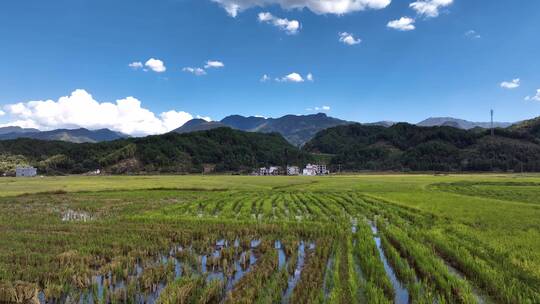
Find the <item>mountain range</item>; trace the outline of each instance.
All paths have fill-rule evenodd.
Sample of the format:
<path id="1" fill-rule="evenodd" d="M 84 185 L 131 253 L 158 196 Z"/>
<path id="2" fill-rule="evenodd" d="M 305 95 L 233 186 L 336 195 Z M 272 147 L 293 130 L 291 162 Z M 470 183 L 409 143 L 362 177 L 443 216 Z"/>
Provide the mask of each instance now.
<path id="1" fill-rule="evenodd" d="M 468 130 L 476 128 L 482 128 L 486 129 L 491 128 L 491 122 L 473 122 L 461 119 L 458 119 L 450 117 L 431 117 L 416 124 L 419 126 L 426 127 L 441 126 L 445 126 L 452 127 L 460 129 Z M 493 125 L 496 128 L 506 128 L 512 125 L 514 123 L 502 122 L 494 122 Z"/>
<path id="2" fill-rule="evenodd" d="M 23 128 L 16 126 L 8 126 L 6 127 L 0 127 L 0 135 L 9 134 L 19 134 L 30 133 L 41 132 L 37 129 L 27 128 Z"/>
<path id="3" fill-rule="evenodd" d="M 540 118 L 517 124 L 509 128 L 496 128 L 493 135 L 486 129 L 464 130 L 446 126 L 422 127 L 406 123 L 397 123 L 389 127 L 373 125 L 353 124 L 340 125 L 322 130 L 301 148 L 291 145 L 280 133 L 248 132 L 225 127 L 180 134 L 175 132 L 139 138 L 129 138 L 99 143 L 75 143 L 25 138 L 0 141 L 0 174 L 12 175 L 16 166 L 23 164 L 35 166 L 41 174 L 82 174 L 100 169 L 104 173 L 119 174 L 192 173 L 211 172 L 247 173 L 258 167 L 276 165 L 281 166 L 292 165 L 303 166 L 308 163 L 325 162 L 332 171 L 446 171 L 521 171 L 540 172 Z M 239 118 L 240 123 L 252 123 Z"/>
<path id="4" fill-rule="evenodd" d="M 279 118 L 247 117 L 236 115 L 228 116 L 218 122 L 208 122 L 201 119 L 195 119 L 188 122 L 183 126 L 173 131 L 177 133 L 186 133 L 194 131 L 207 130 L 222 127 L 229 127 L 238 130 L 250 132 L 271 133 L 280 133 L 287 141 L 296 146 L 301 146 L 311 139 L 315 134 L 324 129 L 336 126 L 350 124 L 350 122 L 327 116 L 326 114 L 321 113 L 310 115 L 287 115 Z"/>
<path id="5" fill-rule="evenodd" d="M 213 172 L 251 172 L 254 168 L 272 165 L 303 164 L 312 160 L 312 156 L 287 142 L 280 134 L 274 133 L 270 134 L 240 131 L 225 127 L 204 131 L 192 132 L 183 134 L 171 133 L 140 138 L 129 138 L 99 143 L 75 143 L 24 138 L 0 141 L 0 175 L 4 174 L 13 175 L 16 167 L 20 164 L 35 166 L 41 174 L 55 175 L 60 174 L 83 174 L 99 169 L 103 172 L 115 174 L 138 173 L 190 173 Z"/>
<path id="6" fill-rule="evenodd" d="M 323 154 L 331 158 L 329 166 L 334 170 L 360 171 L 364 170 L 379 171 L 492 171 L 522 171 L 536 172 L 540 171 L 540 118 L 516 124 L 509 128 L 495 128 L 493 134 L 487 129 L 478 128 L 467 130 L 446 126 L 425 127 L 403 123 L 399 123 L 389 127 L 371 126 L 355 124 L 330 128 L 320 132 L 303 147 L 304 151 L 316 154 Z"/>
<path id="7" fill-rule="evenodd" d="M 248 117 L 237 115 L 228 116 L 220 121 L 208 121 L 201 119 L 192 119 L 172 132 L 180 134 L 226 127 L 242 131 L 266 133 L 279 133 L 290 143 L 298 147 L 302 146 L 313 138 L 319 132 L 328 128 L 356 123 L 327 116 L 326 114 L 321 113 L 311 115 L 288 115 L 278 118 L 268 118 L 252 116 Z M 36 129 L 26 129 L 18 127 L 2 127 L 0 131 L 0 140 L 15 139 L 20 137 L 47 140 L 58 140 L 77 143 L 110 141 L 128 137 L 127 135 L 107 129 L 94 130 L 82 129 L 61 129 L 49 131 L 40 131 Z M 474 122 L 448 117 L 432 117 L 416 124 L 423 127 L 444 126 L 467 130 L 478 128 L 489 128 L 491 123 L 481 122 Z M 368 126 L 376 126 L 391 127 L 397 123 L 388 120 L 362 124 Z M 495 122 L 494 126 L 500 128 L 506 128 L 513 124 L 502 122 Z"/>
<path id="8" fill-rule="evenodd" d="M 91 130 L 82 128 L 76 129 L 58 129 L 50 131 L 40 131 L 36 129 L 25 129 L 18 127 L 5 127 L 0 129 L 0 140 L 5 140 L 21 138 L 27 138 L 45 140 L 54 140 L 78 143 L 92 143 L 117 140 L 118 139 L 129 137 L 130 136 L 107 129 Z"/>

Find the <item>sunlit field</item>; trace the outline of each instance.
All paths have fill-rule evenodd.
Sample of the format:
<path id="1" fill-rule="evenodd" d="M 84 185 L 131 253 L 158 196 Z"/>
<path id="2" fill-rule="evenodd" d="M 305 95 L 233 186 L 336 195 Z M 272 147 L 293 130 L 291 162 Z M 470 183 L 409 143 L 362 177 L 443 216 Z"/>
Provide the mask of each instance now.
<path id="1" fill-rule="evenodd" d="M 356 176 L 304 177 L 187 176 L 51 177 L 24 179 L 0 178 L 0 303 L 342 303 L 540 303 L 540 175 L 361 175 Z"/>

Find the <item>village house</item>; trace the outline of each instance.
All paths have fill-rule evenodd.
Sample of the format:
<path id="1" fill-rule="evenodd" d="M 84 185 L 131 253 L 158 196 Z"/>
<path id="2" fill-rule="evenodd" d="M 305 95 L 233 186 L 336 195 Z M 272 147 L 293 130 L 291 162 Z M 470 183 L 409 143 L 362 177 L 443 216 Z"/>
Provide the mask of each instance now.
<path id="1" fill-rule="evenodd" d="M 268 169 L 265 167 L 261 167 L 263 168 L 259 168 L 258 173 L 259 176 L 264 176 L 268 175 Z"/>
<path id="2" fill-rule="evenodd" d="M 270 166 L 272 167 L 269 167 L 268 171 L 268 175 L 280 175 L 280 167 L 274 166 Z"/>
<path id="3" fill-rule="evenodd" d="M 37 174 L 37 169 L 33 167 L 17 167 L 16 170 L 16 177 L 35 177 Z"/>
<path id="4" fill-rule="evenodd" d="M 322 165 L 308 164 L 303 170 L 303 175 L 308 176 L 325 175 L 329 174 L 329 171 L 327 169 L 326 165 Z"/>
<path id="5" fill-rule="evenodd" d="M 292 176 L 301 174 L 300 173 L 300 168 L 296 166 L 287 166 L 287 175 Z"/>

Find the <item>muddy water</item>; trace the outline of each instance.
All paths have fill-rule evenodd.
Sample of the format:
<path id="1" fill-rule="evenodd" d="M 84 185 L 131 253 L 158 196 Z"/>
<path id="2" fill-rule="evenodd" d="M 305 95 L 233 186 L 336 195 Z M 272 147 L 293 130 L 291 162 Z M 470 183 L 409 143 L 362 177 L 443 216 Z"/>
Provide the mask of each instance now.
<path id="1" fill-rule="evenodd" d="M 395 273 L 387 260 L 381 245 L 381 239 L 377 236 L 378 232 L 377 227 L 371 221 L 370 224 L 371 228 L 376 245 L 379 252 L 379 255 L 382 261 L 386 272 L 394 288 L 395 296 L 394 303 L 401 304 L 405 304 L 409 303 L 409 295 L 408 291 L 401 283 L 397 278 Z"/>
<path id="2" fill-rule="evenodd" d="M 62 222 L 84 222 L 91 221 L 95 218 L 92 215 L 86 212 L 82 211 L 77 211 L 69 209 L 63 212 L 62 211 L 61 218 Z"/>
<path id="3" fill-rule="evenodd" d="M 178 253 L 185 251 L 198 257 L 198 265 L 192 271 L 206 276 L 207 281 L 218 280 L 225 282 L 225 293 L 232 290 L 235 286 L 246 274 L 250 272 L 257 261 L 257 257 L 253 251 L 262 244 L 260 239 L 250 240 L 250 249 L 240 252 L 232 265 L 235 269 L 229 277 L 220 266 L 212 266 L 208 263 L 211 258 L 221 258 L 221 250 L 230 246 L 228 240 L 218 240 L 214 246 L 214 250 L 211 254 L 196 255 L 191 248 L 184 248 L 180 246 L 175 246 L 167 254 L 161 254 L 152 261 L 144 263 L 138 261 L 129 275 L 129 282 L 137 282 L 136 286 L 135 303 L 154 304 L 166 286 L 166 282 L 160 282 L 154 285 L 150 291 L 142 291 L 139 281 L 147 267 L 171 264 L 173 279 L 179 279 L 183 274 L 185 267 L 191 268 L 189 262 L 177 257 Z M 101 303 L 106 295 L 125 294 L 128 288 L 128 283 L 122 279 L 113 280 L 113 275 L 109 273 L 105 275 L 94 275 L 91 280 L 93 286 L 85 290 L 64 295 L 61 299 L 57 300 L 56 303 L 87 303 L 92 304 Z M 305 246 L 314 250 L 315 246 L 312 242 L 306 246 L 301 242 L 298 251 L 298 266 L 290 280 L 287 291 L 289 297 L 298 282 L 304 264 Z M 279 270 L 287 266 L 287 258 L 281 241 L 277 240 L 273 245 L 278 254 L 278 260 Z M 42 290 L 38 295 L 41 304 L 48 303 Z M 231 245 L 235 247 L 240 247 L 240 242 L 237 238 Z"/>
<path id="4" fill-rule="evenodd" d="M 274 247 L 278 252 L 278 269 L 282 270 L 281 269 L 286 266 L 286 255 L 282 247 L 281 241 L 277 240 L 275 243 Z"/>
<path id="5" fill-rule="evenodd" d="M 288 286 L 286 291 L 283 297 L 282 304 L 289 303 L 289 301 L 293 291 L 297 284 L 300 279 L 301 274 L 304 266 L 305 260 L 305 246 L 304 241 L 301 241 L 298 247 L 298 252 L 297 259 L 296 268 L 293 275 L 289 278 L 288 282 Z"/>
<path id="6" fill-rule="evenodd" d="M 477 303 L 480 304 L 488 304 L 493 303 L 489 298 L 487 295 L 483 294 L 481 290 L 479 290 L 473 286 L 472 287 L 472 283 L 471 282 L 472 293 L 475 298 Z M 465 281 L 467 281 L 467 280 L 463 274 L 458 270 L 445 261 L 444 260 L 446 267 L 447 267 L 449 272 L 459 278 Z"/>
<path id="7" fill-rule="evenodd" d="M 327 264 L 325 268 L 325 274 L 323 282 L 323 285 L 324 297 L 326 301 L 330 295 L 331 289 L 329 285 L 329 280 L 332 280 L 331 276 L 334 263 L 334 257 L 333 255 L 328 258 Z"/>

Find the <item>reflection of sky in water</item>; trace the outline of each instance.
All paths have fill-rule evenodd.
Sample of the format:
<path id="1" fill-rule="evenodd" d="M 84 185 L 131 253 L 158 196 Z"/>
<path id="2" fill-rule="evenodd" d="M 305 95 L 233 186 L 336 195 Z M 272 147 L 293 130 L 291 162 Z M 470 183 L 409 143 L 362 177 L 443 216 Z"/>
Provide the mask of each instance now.
<path id="1" fill-rule="evenodd" d="M 395 293 L 395 297 L 394 302 L 398 304 L 405 303 L 409 303 L 409 294 L 407 290 L 401 283 L 397 278 L 396 274 L 391 267 L 388 262 L 381 246 L 381 241 L 380 237 L 375 236 L 378 232 L 377 227 L 372 223 L 370 223 L 371 229 L 374 235 L 374 238 L 379 254 L 384 266 L 384 268 L 394 288 Z"/>
<path id="2" fill-rule="evenodd" d="M 230 272 L 231 276 L 227 277 L 220 265 L 208 266 L 209 258 L 220 258 L 222 249 L 229 247 L 231 245 L 236 248 L 240 248 L 240 242 L 237 238 L 231 244 L 226 240 L 222 239 L 215 242 L 215 250 L 209 255 L 195 255 L 199 258 L 201 274 L 206 274 L 207 282 L 218 280 L 226 282 L 225 292 L 231 291 L 234 287 L 248 272 L 252 270 L 258 259 L 253 250 L 261 245 L 262 241 L 259 239 L 252 239 L 249 244 L 252 249 L 241 252 L 229 267 L 234 267 L 235 271 Z M 186 251 L 187 254 L 193 254 L 193 249 L 180 246 L 175 246 L 165 254 L 160 254 L 149 263 L 136 262 L 130 275 L 130 280 L 138 280 L 147 268 L 172 263 L 175 279 L 181 278 L 184 272 L 184 267 L 192 268 L 187 264 L 185 265 L 180 259 L 176 257 L 177 253 Z M 78 303 L 87 303 L 94 304 L 100 302 L 105 293 L 105 288 L 107 288 L 107 294 L 111 297 L 117 290 L 127 290 L 127 284 L 123 279 L 119 279 L 115 282 L 110 282 L 111 272 L 107 276 L 109 283 L 107 287 L 105 277 L 101 275 L 97 275 L 92 278 L 92 282 L 96 287 L 96 300 L 91 287 L 82 293 Z M 311 250 L 315 248 L 314 242 L 306 243 L 302 241 L 298 246 L 297 266 L 293 275 L 290 276 L 286 293 L 286 297 L 290 297 L 299 280 L 304 265 L 305 255 L 305 250 Z M 151 304 L 155 303 L 166 286 L 165 282 L 158 282 L 154 289 L 146 292 L 139 291 L 134 295 L 136 303 L 146 303 Z M 284 246 L 280 240 L 274 241 L 274 247 L 277 252 L 278 260 L 278 268 L 282 269 L 287 266 L 287 257 L 285 253 Z M 42 290 L 38 295 L 40 303 L 45 303 L 46 301 L 44 292 Z M 68 300 L 73 301 L 73 299 L 69 299 L 64 296 L 61 302 Z M 247 262 L 244 269 L 242 261 Z M 193 269 L 196 273 L 198 269 Z"/>

